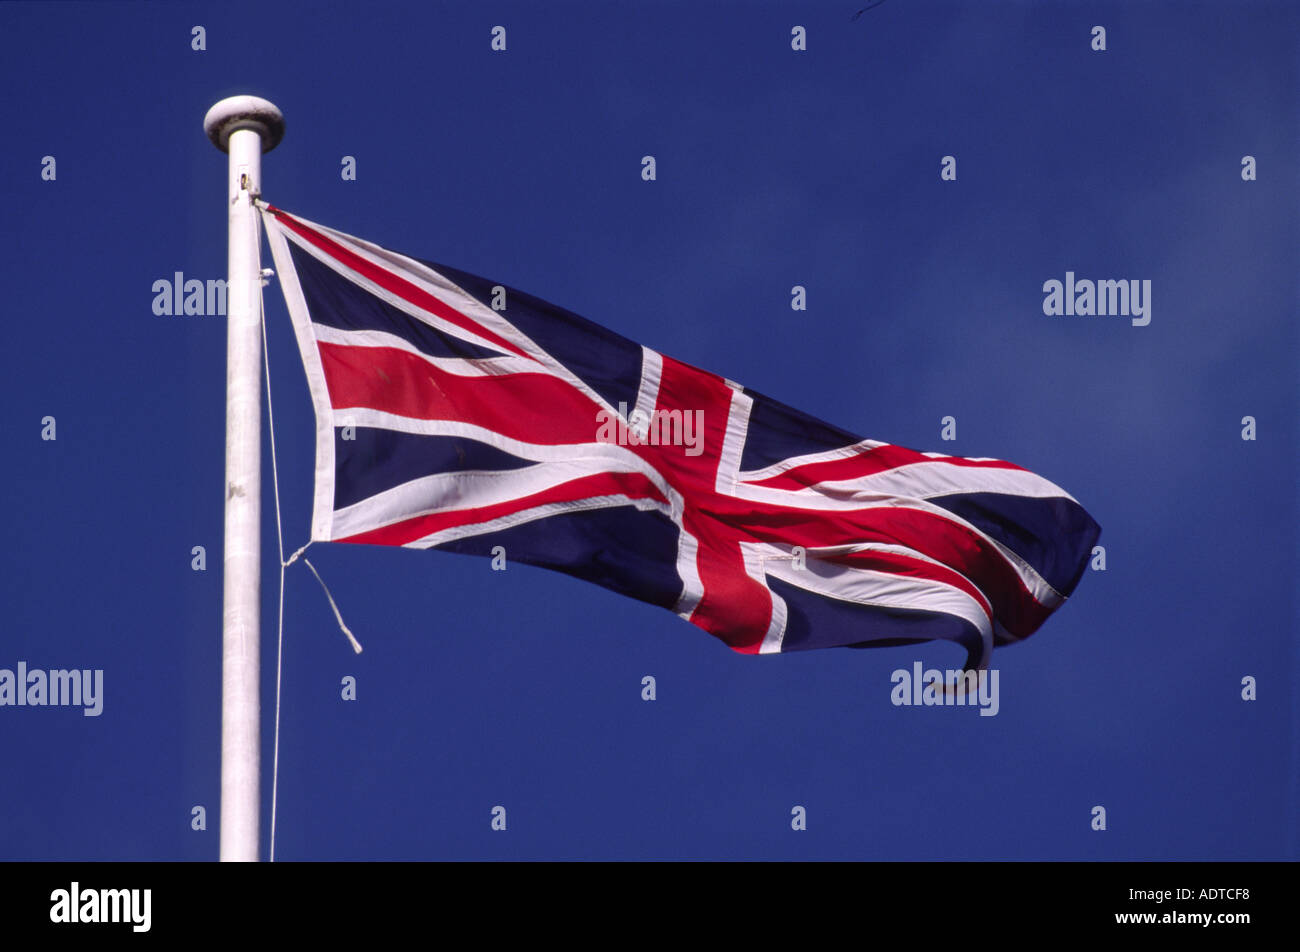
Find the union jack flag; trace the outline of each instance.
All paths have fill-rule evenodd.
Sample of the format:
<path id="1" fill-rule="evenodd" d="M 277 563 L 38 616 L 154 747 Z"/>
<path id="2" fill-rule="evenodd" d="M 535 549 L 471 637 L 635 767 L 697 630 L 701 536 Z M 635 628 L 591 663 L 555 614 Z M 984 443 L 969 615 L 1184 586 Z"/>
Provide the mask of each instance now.
<path id="1" fill-rule="evenodd" d="M 687 365 L 520 291 L 439 264 L 423 262 L 263 204 L 262 213 L 317 414 L 313 540 L 440 549 L 487 556 L 501 545 L 510 559 L 575 575 L 636 599 L 670 609 L 741 653 L 756 654 L 835 646 L 898 645 L 945 638 L 967 647 L 967 668 L 987 668 L 993 647 L 1029 637 L 1076 588 L 1101 529 L 1071 496 L 1049 481 L 1009 462 L 924 453 L 856 436 L 711 373 Z"/>

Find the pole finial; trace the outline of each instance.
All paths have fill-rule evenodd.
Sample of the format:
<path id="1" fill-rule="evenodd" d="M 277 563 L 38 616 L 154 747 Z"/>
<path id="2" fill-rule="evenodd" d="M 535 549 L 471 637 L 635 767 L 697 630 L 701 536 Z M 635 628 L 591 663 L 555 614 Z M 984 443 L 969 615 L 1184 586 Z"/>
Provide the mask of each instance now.
<path id="1" fill-rule="evenodd" d="M 215 146 L 224 152 L 228 151 L 229 136 L 239 129 L 252 129 L 261 136 L 263 153 L 271 151 L 283 138 L 285 126 L 283 115 L 273 103 L 255 96 L 243 95 L 224 99 L 214 104 L 208 111 L 204 120 L 204 129 Z"/>

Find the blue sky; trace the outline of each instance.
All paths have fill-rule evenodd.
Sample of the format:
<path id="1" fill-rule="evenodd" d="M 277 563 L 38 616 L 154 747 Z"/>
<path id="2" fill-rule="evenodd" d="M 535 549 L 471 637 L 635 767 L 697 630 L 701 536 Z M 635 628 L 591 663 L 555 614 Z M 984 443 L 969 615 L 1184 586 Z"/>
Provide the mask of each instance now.
<path id="1" fill-rule="evenodd" d="M 353 656 L 313 578 L 299 565 L 287 572 L 277 857 L 284 859 L 1296 859 L 1297 286 L 1297 10 L 1284 3 L 981 4 L 889 1 L 850 20 L 862 1 L 840 3 L 0 4 L 6 145 L 0 156 L 9 370 L 0 381 L 9 539 L 0 557 L 5 622 L 0 667 L 103 669 L 104 712 L 0 706 L 0 859 L 213 859 L 217 856 L 225 318 L 153 314 L 154 280 L 225 276 L 225 159 L 202 134 L 203 113 L 222 96 L 254 92 L 284 110 L 287 137 L 263 162 L 264 196 L 291 213 L 532 292 L 646 344 L 863 435 L 919 449 L 1010 459 L 1066 487 L 1102 525 L 1107 562 L 1030 641 L 997 651 L 1000 713 L 891 706 L 892 670 L 961 663 L 953 645 L 741 657 L 676 616 L 562 575 L 443 553 L 318 544 L 310 552 L 366 652 Z M 278 284 L 266 296 L 287 549 L 308 537 L 314 448 L 311 404 Z M 1044 315 L 1042 284 L 1066 275 L 1152 281 L 1152 321 Z M 276 594 L 268 453 L 264 505 L 264 790 L 269 810 Z M 790 310 L 794 284 L 807 287 L 808 311 Z M 957 417 L 957 440 L 940 440 L 940 418 Z M 506 832 L 488 827 L 494 805 L 508 809 Z M 940 180 L 942 156 L 956 157 L 957 181 Z M 207 571 L 191 570 L 192 546 L 207 547 Z M 657 701 L 641 701 L 642 676 L 657 678 Z M 507 51 L 489 49 L 494 25 L 506 26 Z M 807 27 L 807 50 L 791 50 L 792 26 Z M 1107 830 L 1089 829 L 1093 806 L 1107 808 Z M 357 701 L 340 699 L 342 677 L 357 678 Z M 645 154 L 656 156 L 657 181 L 640 180 Z M 790 829 L 793 806 L 807 808 L 807 831 Z M 207 807 L 207 830 L 190 829 L 193 806 Z M 1240 698 L 1244 676 L 1258 679 L 1258 700 Z M 1091 49 L 1093 26 L 1106 27 L 1106 51 Z M 339 176 L 345 155 L 356 157 L 356 181 Z"/>

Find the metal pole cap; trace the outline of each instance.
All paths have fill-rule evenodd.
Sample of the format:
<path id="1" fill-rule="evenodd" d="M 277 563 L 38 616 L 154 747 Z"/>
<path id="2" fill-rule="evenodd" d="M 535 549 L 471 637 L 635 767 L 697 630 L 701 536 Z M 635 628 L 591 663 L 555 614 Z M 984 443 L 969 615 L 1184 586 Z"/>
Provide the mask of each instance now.
<path id="1" fill-rule="evenodd" d="M 204 129 L 215 146 L 224 152 L 228 151 L 229 136 L 240 129 L 253 129 L 261 137 L 263 153 L 268 152 L 277 146 L 283 137 L 285 126 L 283 115 L 273 103 L 255 96 L 242 95 L 224 99 L 214 104 L 208 111 L 204 120 Z"/>

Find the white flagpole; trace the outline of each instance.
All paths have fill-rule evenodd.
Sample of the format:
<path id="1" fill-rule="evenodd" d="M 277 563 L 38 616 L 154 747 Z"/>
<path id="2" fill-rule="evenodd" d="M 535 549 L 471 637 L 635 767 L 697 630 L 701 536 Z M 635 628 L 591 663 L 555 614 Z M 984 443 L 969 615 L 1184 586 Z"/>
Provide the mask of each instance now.
<path id="1" fill-rule="evenodd" d="M 203 127 L 215 145 L 229 154 L 227 319 L 228 325 L 225 511 L 223 598 L 222 739 L 220 811 L 220 860 L 257 862 L 259 855 L 260 785 L 260 400 L 262 348 L 260 318 L 260 235 L 254 198 L 260 196 L 260 157 L 279 143 L 284 131 L 283 115 L 272 103 L 250 95 L 219 100 L 206 114 Z"/>

